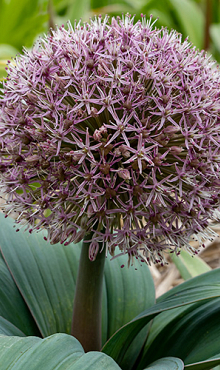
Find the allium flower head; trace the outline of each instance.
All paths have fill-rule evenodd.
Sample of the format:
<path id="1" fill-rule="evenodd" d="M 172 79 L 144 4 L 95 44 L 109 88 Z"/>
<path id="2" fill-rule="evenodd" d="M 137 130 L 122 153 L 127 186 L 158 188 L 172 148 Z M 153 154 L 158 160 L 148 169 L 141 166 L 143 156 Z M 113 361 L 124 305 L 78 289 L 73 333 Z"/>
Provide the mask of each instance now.
<path id="1" fill-rule="evenodd" d="M 202 244 L 204 239 L 213 237 L 213 233 L 208 227 L 209 220 L 219 219 L 220 166 L 220 74 L 208 57 L 194 48 L 176 32 L 154 28 L 154 23 L 144 18 L 136 23 L 128 14 L 121 19 L 96 18 L 89 23 L 59 28 L 39 41 L 31 51 L 27 51 L 8 65 L 8 76 L 3 88 L 3 95 L 0 102 L 1 110 L 1 147 L 0 164 L 2 193 L 7 195 L 5 213 L 18 212 L 17 222 L 27 221 L 29 230 L 45 228 L 51 243 L 68 243 L 81 241 L 87 232 L 94 231 L 90 249 L 90 258 L 94 259 L 99 250 L 98 243 L 104 241 L 113 256 L 117 245 L 123 253 L 136 257 L 142 254 L 150 261 L 162 262 L 164 249 L 170 249 L 178 253 L 180 246 L 189 246 L 189 239 L 194 235 Z"/>

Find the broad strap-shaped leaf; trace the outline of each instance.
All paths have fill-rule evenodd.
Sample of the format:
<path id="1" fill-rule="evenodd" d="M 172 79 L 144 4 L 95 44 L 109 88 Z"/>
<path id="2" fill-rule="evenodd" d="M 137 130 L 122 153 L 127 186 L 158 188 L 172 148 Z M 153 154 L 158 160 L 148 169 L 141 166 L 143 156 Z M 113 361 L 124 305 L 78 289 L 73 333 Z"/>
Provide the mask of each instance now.
<path id="1" fill-rule="evenodd" d="M 180 320 L 178 320 L 177 326 L 172 333 L 170 331 L 170 340 L 173 344 L 169 351 L 173 353 L 178 353 L 181 358 L 183 359 L 185 364 L 191 364 L 197 362 L 203 361 L 214 356 L 219 355 L 220 351 L 219 335 L 220 331 L 220 298 L 217 298 L 205 303 L 194 310 Z M 178 331 L 178 327 L 181 334 L 181 338 L 179 338 Z M 178 343 L 174 340 L 178 338 Z"/>
<path id="2" fill-rule="evenodd" d="M 159 28 L 163 26 L 164 27 L 165 26 L 169 28 L 167 29 L 175 29 L 174 26 L 174 22 L 175 22 L 172 12 L 171 14 L 172 9 L 172 5 L 166 0 L 159 0 L 161 1 L 155 0 L 147 0 L 149 1 L 144 0 L 142 5 L 141 10 L 138 14 L 142 13 L 147 15 L 152 14 L 154 19 L 157 19 L 155 26 Z"/>
<path id="3" fill-rule="evenodd" d="M 59 332 L 70 332 L 75 285 L 77 274 L 81 245 L 73 245 L 65 246 L 58 244 L 52 246 L 43 239 L 42 233 L 29 234 L 21 231 L 16 233 L 13 227 L 14 222 L 0 214 L 0 218 L 2 226 L 0 230 L 0 246 L 2 253 L 16 284 L 25 300 L 43 336 L 47 336 Z M 121 266 L 127 264 L 127 256 L 121 256 L 111 261 L 108 257 L 106 261 L 103 294 L 103 342 L 119 328 L 145 309 L 154 304 L 155 296 L 153 281 L 148 268 L 146 264 L 134 266 L 121 268 Z"/>
<path id="4" fill-rule="evenodd" d="M 205 361 L 209 358 L 217 355 L 220 351 L 218 338 L 220 329 L 219 320 L 219 298 L 215 298 L 210 301 L 200 301 L 196 303 L 184 306 L 160 313 L 153 321 L 149 334 L 148 339 L 139 362 L 138 369 L 142 369 L 147 364 L 161 357 L 169 355 L 179 357 L 186 363 L 195 361 L 195 365 L 203 359 Z M 169 291 L 158 299 L 158 303 L 166 302 L 173 294 L 177 294 L 184 289 L 191 289 L 194 285 L 203 289 L 204 283 L 208 283 L 213 286 L 220 281 L 220 269 L 217 269 L 191 279 Z M 209 368 L 207 363 L 204 368 Z"/>
<path id="5" fill-rule="evenodd" d="M 135 319 L 116 332 L 104 346 L 103 351 L 112 357 L 121 367 L 121 364 L 128 348 L 142 328 L 152 319 L 160 313 L 169 310 L 189 304 L 207 300 L 211 298 L 215 298 L 220 296 L 220 285 L 215 282 L 220 280 L 219 279 L 220 270 L 219 272 L 212 271 L 205 274 L 199 279 L 197 277 L 186 282 L 179 288 L 179 292 L 176 288 L 167 296 L 165 295 L 163 299 L 155 305 L 145 311 Z"/>
<path id="6" fill-rule="evenodd" d="M 98 352 L 89 352 L 85 354 L 81 345 L 75 338 L 66 334 L 55 334 L 42 340 L 36 337 L 28 337 L 24 338 L 16 337 L 0 336 L 0 348 L 1 370 L 6 370 L 10 368 L 10 370 L 38 370 L 40 369 L 53 370 L 120 370 L 119 366 L 109 357 L 102 353 Z"/>
<path id="7" fill-rule="evenodd" d="M 210 266 L 201 258 L 198 256 L 194 256 L 190 255 L 187 251 L 183 250 L 182 250 L 179 256 L 174 255 L 176 254 L 171 255 L 172 260 L 176 266 L 184 280 L 186 280 L 211 270 Z"/>
<path id="8" fill-rule="evenodd" d="M 220 281 L 220 268 L 218 268 L 199 275 L 193 278 L 188 280 L 181 284 L 173 288 L 162 295 L 157 299 L 157 303 L 163 302 L 164 301 L 170 297 L 175 295 L 175 294 L 185 290 L 197 287 L 201 287 L 208 285 L 218 285 Z"/>
<path id="9" fill-rule="evenodd" d="M 153 279 L 148 267 L 144 262 L 141 266 L 138 262 L 134 265 L 127 268 L 128 257 L 126 256 L 120 256 L 111 261 L 108 260 L 105 267 L 105 279 L 108 301 L 108 337 L 114 334 L 121 326 L 130 321 L 144 310 L 152 306 L 155 302 L 155 291 Z"/>
<path id="10" fill-rule="evenodd" d="M 220 40 L 219 36 L 220 32 L 220 24 L 218 23 L 214 23 L 216 24 L 211 24 L 210 27 L 210 35 L 216 49 L 217 49 L 218 53 L 220 53 Z"/>
<path id="11" fill-rule="evenodd" d="M 220 298 L 216 298 L 209 301 L 199 303 L 195 305 L 191 305 L 184 311 L 180 311 L 170 312 L 172 319 L 168 321 L 162 312 L 157 318 L 156 317 L 150 331 L 149 340 L 151 344 L 147 343 L 142 357 L 140 361 L 138 369 L 142 369 L 145 365 L 154 361 L 158 358 L 165 356 L 173 356 L 181 358 L 185 364 L 191 364 L 207 360 L 220 352 L 219 336 L 220 328 L 219 315 L 220 317 Z M 166 324 L 162 324 L 160 329 L 160 323 L 164 320 Z M 153 335 L 156 328 L 156 336 L 152 337 L 152 333 Z"/>
<path id="12" fill-rule="evenodd" d="M 189 0 L 149 0 L 144 2 L 140 12 L 135 14 L 139 14 L 142 12 L 145 14 L 153 14 L 154 19 L 159 18 L 156 23 L 156 27 L 168 27 L 168 29 L 174 29 L 178 32 L 183 33 L 183 41 L 185 37 L 189 37 L 189 41 L 193 43 L 196 47 L 201 48 L 203 47 L 203 38 L 204 20 L 204 15 L 200 6 L 195 1 Z"/>
<path id="13" fill-rule="evenodd" d="M 105 277 L 106 289 L 108 300 L 108 338 L 124 325 L 130 321 L 141 312 L 155 303 L 155 290 L 152 276 L 147 265 L 137 263 L 133 266 L 127 267 L 127 256 L 120 256 L 111 261 L 107 261 L 105 271 Z M 127 352 L 122 364 L 127 370 L 132 369 L 146 340 L 148 333 L 148 329 L 146 326 L 139 334 L 132 345 Z M 121 266 L 125 266 L 122 269 Z"/>
<path id="14" fill-rule="evenodd" d="M 0 317 L 0 335 L 14 336 L 25 337 L 25 334 L 11 323 L 1 316 Z"/>
<path id="15" fill-rule="evenodd" d="M 164 357 L 152 363 L 143 370 L 183 370 L 184 368 L 184 364 L 181 359 L 173 357 Z"/>
<path id="16" fill-rule="evenodd" d="M 217 354 L 217 355 L 207 359 L 207 360 L 195 363 L 189 364 L 190 365 L 185 365 L 185 370 L 208 370 L 206 369 L 220 370 L 220 353 Z"/>
<path id="17" fill-rule="evenodd" d="M 185 37 L 189 35 L 189 40 L 197 47 L 201 49 L 203 46 L 203 40 L 204 20 L 204 15 L 201 9 L 196 2 L 189 0 L 169 0 L 168 2 L 169 6 L 173 8 L 172 10 L 181 26 L 181 30 L 182 30 Z"/>
<path id="18" fill-rule="evenodd" d="M 10 322 L 18 328 L 24 333 L 30 335 L 40 335 L 39 331 L 32 316 L 29 311 L 27 306 L 22 297 L 6 265 L 1 256 L 0 258 L 0 315 Z"/>
<path id="19" fill-rule="evenodd" d="M 81 0 L 80 2 L 76 0 L 74 0 L 68 3 L 69 10 L 68 8 L 68 16 L 70 20 L 74 25 L 74 22 L 77 18 L 78 20 L 81 18 L 84 20 L 88 19 L 90 10 L 90 0 Z"/>
<path id="20" fill-rule="evenodd" d="M 58 244 L 52 246 L 44 240 L 42 234 L 31 234 L 22 232 L 16 233 L 13 228 L 14 221 L 8 218 L 5 221 L 1 214 L 0 217 L 2 226 L 0 230 L 0 245 L 4 259 L 6 260 L 8 267 L 21 293 L 43 336 L 47 336 L 57 332 L 70 332 L 72 307 L 79 256 L 79 246 L 74 248 L 64 248 Z"/>

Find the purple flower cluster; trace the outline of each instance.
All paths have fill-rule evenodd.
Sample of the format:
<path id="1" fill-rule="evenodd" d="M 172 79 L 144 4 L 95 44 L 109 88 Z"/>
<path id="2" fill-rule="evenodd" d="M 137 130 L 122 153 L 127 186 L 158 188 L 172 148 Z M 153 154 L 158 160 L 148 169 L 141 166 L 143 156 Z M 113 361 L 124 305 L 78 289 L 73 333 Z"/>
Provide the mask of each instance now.
<path id="1" fill-rule="evenodd" d="M 8 76 L 4 84 L 0 105 L 1 112 L 0 125 L 1 150 L 0 155 L 1 193 L 7 195 L 5 210 L 7 215 L 14 211 L 18 212 L 17 223 L 27 221 L 29 231 L 44 228 L 48 231 L 47 239 L 52 243 L 68 243 L 81 241 L 87 232 L 93 232 L 90 248 L 90 260 L 94 259 L 99 249 L 99 242 L 105 243 L 111 255 L 115 254 L 117 245 L 122 253 L 128 253 L 129 258 L 144 255 L 148 262 L 163 262 L 163 251 L 169 249 L 178 253 L 181 245 L 190 248 L 189 241 L 193 236 L 202 244 L 204 239 L 213 237 L 213 232 L 208 226 L 210 220 L 219 219 L 220 163 L 220 72 L 203 52 L 199 52 L 186 41 L 181 42 L 181 34 L 153 27 L 154 23 L 143 18 L 135 24 L 130 15 L 110 21 L 99 17 L 88 23 L 59 28 L 39 41 L 31 51 L 27 51 L 8 64 Z"/>

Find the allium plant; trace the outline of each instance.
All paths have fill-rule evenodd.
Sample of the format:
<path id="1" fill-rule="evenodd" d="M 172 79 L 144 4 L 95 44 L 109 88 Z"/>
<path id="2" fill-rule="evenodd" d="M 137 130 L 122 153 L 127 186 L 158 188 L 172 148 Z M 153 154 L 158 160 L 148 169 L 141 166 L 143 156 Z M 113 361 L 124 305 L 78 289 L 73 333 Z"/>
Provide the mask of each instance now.
<path id="1" fill-rule="evenodd" d="M 181 246 L 191 247 L 188 242 L 193 236 L 202 244 L 205 239 L 214 237 L 208 223 L 219 218 L 220 164 L 219 122 L 220 114 L 220 73 L 204 52 L 198 52 L 186 39 L 182 42 L 181 35 L 173 31 L 154 28 L 153 22 L 144 18 L 136 23 L 128 14 L 125 17 L 113 19 L 98 17 L 88 23 L 59 28 L 38 41 L 31 51 L 27 51 L 8 64 L 8 77 L 4 84 L 1 102 L 1 192 L 7 195 L 5 211 L 7 216 L 13 211 L 17 211 L 17 222 L 26 225 L 30 232 L 44 228 L 48 233 L 46 239 L 52 243 L 60 242 L 66 244 L 85 239 L 88 245 L 85 258 L 91 261 L 97 260 L 101 250 L 104 255 L 108 252 L 112 255 L 128 253 L 129 262 L 136 258 L 149 262 L 164 263 L 164 250 L 171 250 L 178 254 Z"/>

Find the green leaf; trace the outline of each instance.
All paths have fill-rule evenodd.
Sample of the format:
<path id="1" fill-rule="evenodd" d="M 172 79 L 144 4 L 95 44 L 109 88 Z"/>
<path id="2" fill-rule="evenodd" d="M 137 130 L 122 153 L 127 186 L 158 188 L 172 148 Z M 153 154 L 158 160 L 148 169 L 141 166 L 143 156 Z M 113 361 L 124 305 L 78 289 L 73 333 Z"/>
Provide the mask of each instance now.
<path id="1" fill-rule="evenodd" d="M 63 332 L 70 333 L 75 284 L 77 273 L 80 250 L 80 245 L 73 245 L 65 246 L 58 244 L 52 246 L 44 240 L 42 233 L 34 233 L 32 234 L 20 232 L 16 233 L 13 227 L 13 220 L 9 218 L 5 219 L 1 213 L 0 216 L 1 226 L 0 233 L 0 246 L 5 259 L 12 275 L 37 324 L 42 335 L 45 336 L 59 332 Z M 129 321 L 135 316 L 154 303 L 155 297 L 154 287 L 152 277 L 146 264 L 134 266 L 129 268 L 120 268 L 127 263 L 127 256 L 121 256 L 111 261 L 106 259 L 104 286 L 103 295 L 103 342 L 120 327 Z M 4 286 L 4 278 L 2 283 Z M 7 290 L 7 286 L 3 289 Z M 12 306 L 14 301 L 12 298 Z"/>
<path id="2" fill-rule="evenodd" d="M 89 15 L 90 7 L 90 0 L 79 0 L 81 1 L 76 0 L 72 0 L 69 4 L 70 4 L 69 9 L 67 15 L 68 19 L 70 19 L 70 20 L 73 24 L 76 19 L 78 22 L 81 17 L 83 20 L 87 20 Z"/>
<path id="3" fill-rule="evenodd" d="M 220 370 L 220 365 L 216 367 L 216 365 L 220 363 L 220 353 L 217 354 L 217 355 L 204 361 L 199 362 L 187 365 L 185 365 L 184 369 L 187 370 L 207 370 L 211 369 L 216 370 Z"/>
<path id="4" fill-rule="evenodd" d="M 164 357 L 152 363 L 143 370 L 148 370 L 183 370 L 184 368 L 184 364 L 181 359 L 176 358 L 172 357 Z"/>
<path id="5" fill-rule="evenodd" d="M 27 46 L 31 46 L 35 37 L 41 32 L 46 31 L 45 22 L 47 21 L 48 17 L 46 10 L 47 10 L 47 0 L 32 0 L 31 2 L 28 0 L 9 0 L 11 1 L 4 0 L 0 0 L 0 43 L 13 45 L 16 48 L 21 51 L 23 45 Z"/>
<path id="6" fill-rule="evenodd" d="M 155 360 L 159 357 L 168 356 L 166 355 L 180 357 L 186 363 L 205 361 L 219 353 L 218 337 L 220 329 L 219 320 L 219 298 L 215 298 L 210 301 L 199 301 L 199 302 L 160 313 L 157 317 L 154 318 L 153 323 L 150 329 L 149 336 L 139 363 L 138 369 L 142 369 L 147 364 Z M 166 302 L 169 297 L 179 293 L 184 288 L 191 290 L 191 286 L 203 287 L 204 283 L 208 283 L 213 286 L 220 280 L 220 269 L 216 269 L 192 279 L 178 286 L 165 294 L 158 299 L 158 303 Z M 208 362 L 204 368 L 210 369 Z"/>
<path id="7" fill-rule="evenodd" d="M 184 36 L 184 37 L 189 36 L 189 41 L 193 43 L 196 46 L 201 49 L 203 46 L 203 36 L 204 24 L 205 20 L 204 19 L 204 15 L 199 5 L 194 2 L 190 0 L 169 0 L 170 5 L 173 9 L 173 11 L 181 27 L 181 30 Z"/>
<path id="8" fill-rule="evenodd" d="M 90 1 L 91 3 L 91 8 L 93 9 L 105 7 L 111 5 L 120 4 L 127 5 L 127 7 L 130 2 L 129 0 L 92 0 Z M 139 0 L 136 2 L 138 3 Z"/>
<path id="9" fill-rule="evenodd" d="M 1 370 L 5 370 L 10 368 L 10 370 L 37 370 L 41 369 L 54 370 L 88 370 L 115 370 L 120 369 L 116 363 L 109 357 L 99 352 L 89 352 L 85 354 L 81 345 L 74 337 L 64 334 L 56 334 L 44 339 L 33 337 L 20 338 L 16 337 L 0 336 L 0 348 Z"/>
<path id="10" fill-rule="evenodd" d="M 2 258 L 0 258 L 0 315 L 5 319 L 13 324 L 23 332 L 23 333 L 31 335 L 39 335 L 39 332 L 35 323 L 17 287 L 16 286 L 8 269 Z"/>
<path id="11" fill-rule="evenodd" d="M 179 256 L 177 256 L 174 254 L 170 254 L 172 260 L 176 266 L 184 280 L 186 280 L 211 270 L 211 269 L 208 264 L 207 264 L 199 257 L 190 255 L 187 251 L 183 250 L 182 250 Z"/>
<path id="12" fill-rule="evenodd" d="M 218 23 L 216 24 L 211 24 L 210 29 L 210 35 L 216 49 L 217 49 L 218 53 L 220 53 L 220 36 L 219 38 L 220 30 L 220 24 Z"/>
<path id="13" fill-rule="evenodd" d="M 10 57 L 15 57 L 18 52 L 18 50 L 12 46 L 8 44 L 0 44 L 0 60 L 5 61 L 5 68 L 6 66 L 6 60 L 12 58 Z"/>
<path id="14" fill-rule="evenodd" d="M 151 329 L 149 340 L 151 344 L 147 343 L 147 345 L 139 365 L 139 368 L 141 368 L 150 362 L 155 361 L 158 357 L 169 356 L 173 356 L 181 358 L 184 361 L 185 365 L 194 363 L 204 361 L 219 353 L 219 342 L 218 342 L 220 327 L 219 319 L 220 309 L 220 299 L 217 298 L 207 302 L 201 302 L 196 305 L 191 305 L 187 310 L 183 311 L 175 312 L 175 316 L 164 325 L 159 326 L 164 318 L 162 313 L 155 320 Z M 152 331 L 153 333 L 156 327 L 157 335 L 152 339 Z M 171 317 L 173 313 L 171 310 Z"/>
<path id="15" fill-rule="evenodd" d="M 158 18 L 156 23 L 155 26 L 159 28 L 160 26 L 166 27 L 170 28 L 168 29 L 175 28 L 174 18 L 172 13 L 171 12 L 172 8 L 170 4 L 167 0 L 159 0 L 161 1 L 155 0 L 148 0 L 147 2 L 145 1 L 141 10 L 142 13 L 146 14 L 147 18 L 148 17 L 152 14 L 154 19 Z"/>
<path id="16" fill-rule="evenodd" d="M 218 268 L 199 275 L 193 278 L 188 280 L 181 284 L 173 288 L 162 295 L 157 299 L 157 303 L 161 303 L 165 301 L 176 294 L 180 294 L 179 293 L 192 288 L 201 288 L 205 285 L 217 285 L 220 281 L 220 268 Z"/>
<path id="17" fill-rule="evenodd" d="M 148 267 L 145 263 L 141 265 L 137 262 L 135 266 L 130 266 L 130 268 L 126 268 L 127 260 L 127 255 L 118 257 L 106 264 L 105 271 L 105 278 L 108 301 L 108 338 L 124 325 L 130 321 L 145 309 L 152 306 L 155 302 L 155 292 L 153 279 Z M 128 370 L 132 368 L 135 363 L 144 344 L 148 333 L 148 328 L 144 328 L 139 334 L 132 345 L 127 352 L 125 358 L 124 356 L 122 366 Z M 122 269 L 121 266 L 125 266 Z"/>
<path id="18" fill-rule="evenodd" d="M 182 34 L 183 34 L 183 39 L 189 36 L 189 41 L 199 48 L 203 48 L 203 33 L 205 20 L 204 15 L 202 11 L 200 6 L 194 1 L 188 0 L 148 0 L 143 5 L 142 12 L 148 16 L 152 13 L 154 18 L 158 17 L 159 18 L 156 24 L 157 28 L 162 26 L 167 27 L 170 29 L 174 29 Z"/>
<path id="19" fill-rule="evenodd" d="M 155 291 L 153 279 L 148 267 L 144 262 L 141 266 L 137 261 L 136 265 L 127 268 L 128 257 L 127 255 L 118 257 L 113 260 L 106 263 L 105 272 L 105 278 L 108 301 L 108 313 L 109 311 L 108 320 L 108 337 L 114 334 L 121 326 L 130 321 L 141 312 L 155 303 Z"/>
<path id="20" fill-rule="evenodd" d="M 191 310 L 192 310 L 195 305 L 195 303 L 191 304 L 172 309 L 165 311 L 162 312 L 153 319 L 151 327 L 149 331 L 148 339 L 142 352 L 142 354 L 138 365 L 138 369 L 142 369 L 146 364 L 155 360 L 155 358 L 151 358 L 148 362 L 148 357 L 149 349 L 152 345 L 153 346 L 161 332 L 167 328 L 169 328 L 169 325 L 178 317 L 185 315 L 185 313 L 190 311 Z M 156 358 L 163 357 L 161 356 L 156 356 Z"/>
<path id="21" fill-rule="evenodd" d="M 53 0 L 53 7 L 55 11 L 59 14 L 62 13 L 60 14 L 65 14 L 65 12 L 66 12 L 69 5 L 70 5 L 70 1 L 68 0 Z"/>
<path id="22" fill-rule="evenodd" d="M 0 245 L 4 259 L 6 260 L 10 271 L 36 322 L 42 335 L 45 336 L 59 332 L 70 332 L 71 324 L 71 315 L 73 304 L 73 299 L 79 256 L 79 245 L 74 248 L 63 247 L 57 244 L 53 246 L 43 240 L 42 233 L 30 235 L 21 231 L 17 234 L 13 229 L 13 220 L 7 218 L 7 223 L 2 219 L 2 226 L 0 230 Z M 0 215 L 0 220 L 4 216 Z"/>
<path id="23" fill-rule="evenodd" d="M 198 302 L 203 301 L 220 296 L 220 284 L 216 283 L 220 278 L 220 269 L 218 270 L 214 270 L 193 279 L 189 280 L 165 294 L 157 304 L 143 312 L 142 314 L 116 332 L 110 339 L 103 348 L 103 352 L 111 356 L 120 366 L 127 351 L 130 345 L 143 327 L 151 320 L 161 312 L 171 310 L 171 309 Z"/>
<path id="24" fill-rule="evenodd" d="M 174 353 L 179 353 L 185 364 L 191 364 L 191 363 L 203 361 L 217 354 L 219 355 L 220 349 L 219 339 L 220 325 L 219 319 L 220 315 L 220 298 L 215 299 L 207 302 L 195 309 L 184 317 L 179 320 L 178 325 L 182 334 L 177 343 L 174 344 L 172 348 L 170 348 L 170 352 Z M 173 344 L 177 336 L 175 329 L 172 334 L 170 331 L 170 337 Z"/>
<path id="25" fill-rule="evenodd" d="M 0 335 L 14 336 L 25 337 L 25 334 L 12 324 L 4 318 L 1 315 L 0 317 Z"/>
<path id="26" fill-rule="evenodd" d="M 212 369 L 215 370 L 220 370 L 220 365 L 217 366 L 213 365 L 216 366 Z M 220 359 L 220 356 L 219 357 Z"/>
<path id="27" fill-rule="evenodd" d="M 140 0 L 136 0 L 135 2 L 131 0 L 113 0 L 109 1 L 103 0 L 91 0 L 91 8 L 90 13 L 93 15 L 102 14 L 103 16 L 107 14 L 111 16 L 121 16 L 123 12 L 124 13 L 128 12 L 132 14 L 135 10 L 136 9 L 138 9 L 138 4 Z"/>
<path id="28" fill-rule="evenodd" d="M 7 75 L 7 73 L 5 69 L 7 65 L 6 66 L 7 61 L 2 59 L 0 59 L 0 83 L 2 82 Z"/>
<path id="29" fill-rule="evenodd" d="M 7 60 L 11 59 L 11 57 L 15 57 L 18 52 L 18 50 L 12 46 L 8 44 L 0 44 L 0 81 L 2 81 L 6 76 L 7 78 L 7 72 L 5 68 L 7 67 Z"/>

